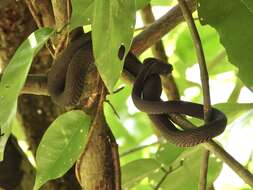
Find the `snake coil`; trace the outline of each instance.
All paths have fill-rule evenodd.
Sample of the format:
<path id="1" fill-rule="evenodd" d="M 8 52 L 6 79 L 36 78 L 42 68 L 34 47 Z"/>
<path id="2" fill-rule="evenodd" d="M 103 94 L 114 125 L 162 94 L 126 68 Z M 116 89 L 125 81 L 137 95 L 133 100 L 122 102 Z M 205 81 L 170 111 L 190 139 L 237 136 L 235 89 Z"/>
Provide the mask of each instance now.
<path id="1" fill-rule="evenodd" d="M 214 108 L 211 109 L 211 118 L 210 122 L 206 124 L 194 129 L 190 129 L 182 131 L 175 127 L 173 123 L 170 120 L 169 113 L 174 113 L 183 114 L 202 119 L 204 118 L 203 105 L 195 103 L 182 101 L 161 101 L 160 96 L 162 91 L 161 84 L 161 80 L 158 74 L 169 74 L 172 70 L 171 65 L 162 62 L 158 60 L 151 58 L 147 58 L 144 62 L 143 66 L 135 81 L 132 93 L 132 96 L 134 103 L 138 109 L 149 114 L 149 117 L 165 138 L 172 143 L 178 146 L 187 147 L 196 145 L 209 140 L 223 132 L 226 126 L 227 120 L 225 115 L 220 111 Z"/>
<path id="2" fill-rule="evenodd" d="M 226 126 L 227 120 L 225 115 L 220 111 L 214 108 L 211 109 L 211 118 L 210 122 L 194 129 L 184 130 L 178 130 L 170 119 L 169 113 L 175 113 L 182 114 L 202 119 L 204 118 L 203 109 L 203 105 L 195 103 L 182 101 L 162 101 L 160 97 L 162 90 L 161 80 L 159 75 L 168 74 L 172 71 L 172 66 L 154 58 L 149 58 L 145 60 L 143 65 L 130 51 L 125 58 L 124 70 L 133 75 L 136 79 L 133 86 L 132 97 L 134 103 L 139 110 L 148 114 L 150 119 L 152 120 L 156 127 L 167 140 L 175 145 L 184 147 L 193 146 L 209 140 L 223 132 Z M 86 68 L 86 62 L 90 63 L 94 63 L 94 59 L 92 51 L 91 33 L 85 34 L 82 33 L 71 42 L 58 59 L 57 58 L 48 75 L 48 89 L 53 101 L 62 106 L 74 105 L 78 102 L 82 92 L 83 86 L 84 75 Z"/>

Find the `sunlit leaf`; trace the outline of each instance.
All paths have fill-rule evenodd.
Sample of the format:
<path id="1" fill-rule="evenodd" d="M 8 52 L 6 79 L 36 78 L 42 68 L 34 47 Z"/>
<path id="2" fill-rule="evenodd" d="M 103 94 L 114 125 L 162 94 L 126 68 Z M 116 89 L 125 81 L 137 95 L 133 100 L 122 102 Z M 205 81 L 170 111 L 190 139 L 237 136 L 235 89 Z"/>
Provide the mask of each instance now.
<path id="1" fill-rule="evenodd" d="M 223 44 L 227 52 L 228 56 L 230 62 L 236 66 L 239 70 L 239 76 L 246 85 L 251 86 L 253 85 L 253 80 L 251 72 L 253 68 L 252 59 L 253 40 L 252 36 L 253 30 L 253 14 L 251 10 L 241 1 L 219 0 L 206 1 L 204 0 L 199 0 L 199 5 L 198 12 L 199 10 L 200 21 L 204 24 L 208 24 L 215 28 L 219 34 L 221 43 Z M 248 3 L 246 5 L 250 5 L 249 1 L 243 1 Z"/>
<path id="2" fill-rule="evenodd" d="M 70 23 L 70 30 L 71 30 L 79 26 L 87 25 L 92 23 L 93 17 L 92 18 L 93 12 L 94 0 L 73 0 L 71 1 L 72 5 L 72 13 Z M 135 0 L 136 2 L 136 10 L 140 9 L 146 6 L 151 0 Z M 119 5 L 122 6 L 126 6 L 123 4 Z M 130 1 L 129 3 L 131 3 Z"/>
<path id="3" fill-rule="evenodd" d="M 38 189 L 46 182 L 51 179 L 54 179 L 60 177 L 69 170 L 78 158 L 82 151 L 86 143 L 88 130 L 90 125 L 90 118 L 81 111 L 75 110 L 66 113 L 58 117 L 49 127 L 45 133 L 41 141 L 37 150 L 36 159 L 37 168 L 36 181 L 34 186 L 34 190 Z"/>
<path id="4" fill-rule="evenodd" d="M 84 26 L 82 25 L 90 24 L 92 21 L 92 16 L 93 10 L 94 0 L 72 0 L 72 9 L 73 11 L 71 16 L 70 25 L 70 29 L 73 29 L 79 26 Z"/>
<path id="5" fill-rule="evenodd" d="M 4 71 L 0 84 L 0 106 L 1 110 L 0 115 L 0 128 L 2 128 L 2 132 L 6 136 L 1 137 L 0 156 L 0 161 L 2 156 L 2 155 L 6 140 L 7 140 L 10 132 L 11 131 L 10 126 L 13 116 L 15 116 L 16 109 L 17 99 L 23 87 L 29 70 L 34 57 L 37 53 L 42 47 L 51 35 L 52 35 L 53 31 L 51 28 L 42 28 L 32 33 L 19 47 L 10 61 L 10 62 Z"/>
<path id="6" fill-rule="evenodd" d="M 135 22 L 135 1 L 124 0 L 112 1 L 105 1 L 95 0 L 93 12 L 92 35 L 94 54 L 96 62 L 95 63 L 100 74 L 105 84 L 110 92 L 112 92 L 114 86 L 118 80 L 122 71 L 123 67 L 123 60 L 119 60 L 118 54 L 119 48 L 123 45 L 125 50 L 125 54 L 129 50 L 131 41 L 133 34 Z"/>

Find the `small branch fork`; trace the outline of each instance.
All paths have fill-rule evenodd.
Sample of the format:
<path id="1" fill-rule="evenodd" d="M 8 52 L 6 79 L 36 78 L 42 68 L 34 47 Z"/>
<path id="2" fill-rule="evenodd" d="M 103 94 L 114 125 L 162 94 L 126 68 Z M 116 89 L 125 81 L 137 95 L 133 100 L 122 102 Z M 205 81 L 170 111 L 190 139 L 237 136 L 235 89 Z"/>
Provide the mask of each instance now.
<path id="1" fill-rule="evenodd" d="M 185 1 L 179 0 L 180 6 L 176 6 L 169 11 L 162 17 L 155 22 L 151 24 L 142 32 L 134 38 L 132 46 L 131 51 L 137 55 L 139 55 L 159 40 L 177 25 L 184 20 L 181 10 L 183 2 L 185 7 Z M 212 140 L 202 144 L 205 148 L 213 153 L 220 159 L 224 162 L 232 169 L 248 184 L 253 188 L 253 175 L 236 160 L 222 148 L 222 147 Z M 34 76 L 29 75 L 27 79 L 26 84 L 22 92 L 22 93 L 26 93 L 40 95 L 48 95 L 46 81 L 46 75 L 42 75 L 38 76 L 35 81 Z M 208 98 L 206 91 L 209 91 L 208 85 L 203 85 L 203 89 L 205 109 L 205 113 L 208 112 L 209 108 L 211 104 Z M 186 2 L 191 13 L 196 10 L 196 0 L 187 0 Z M 181 126 L 184 128 L 195 127 L 192 124 L 179 118 L 179 120 L 182 124 Z M 125 74 L 126 78 L 131 82 L 131 76 Z M 199 58 L 202 54 L 197 54 Z M 201 79 L 207 81 L 208 84 L 208 79 Z M 200 70 L 205 70 L 205 67 Z M 204 74 L 204 77 L 209 76 Z M 203 51 L 202 49 L 197 51 Z M 198 49 L 201 47 L 197 47 Z M 198 62 L 201 63 L 201 61 Z"/>

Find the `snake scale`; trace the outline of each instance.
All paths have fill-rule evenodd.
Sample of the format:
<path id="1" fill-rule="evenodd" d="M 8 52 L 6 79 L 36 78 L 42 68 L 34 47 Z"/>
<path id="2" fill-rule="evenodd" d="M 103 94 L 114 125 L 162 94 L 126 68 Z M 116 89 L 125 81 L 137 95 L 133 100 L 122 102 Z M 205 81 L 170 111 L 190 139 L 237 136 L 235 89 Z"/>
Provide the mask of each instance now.
<path id="1" fill-rule="evenodd" d="M 140 111 L 147 113 L 157 129 L 168 141 L 178 146 L 187 147 L 196 145 L 209 140 L 223 132 L 227 123 L 227 118 L 222 112 L 214 108 L 211 109 L 211 117 L 210 122 L 194 129 L 181 130 L 176 127 L 171 120 L 168 114 L 173 113 L 183 114 L 201 119 L 204 119 L 203 105 L 195 103 L 182 101 L 164 101 L 160 98 L 162 90 L 161 80 L 159 75 L 170 74 L 172 70 L 172 66 L 154 58 L 149 58 L 145 59 L 143 65 L 136 56 L 129 52 L 126 57 L 124 63 L 124 69 L 129 73 L 136 78 L 133 87 L 132 94 L 132 98 L 135 105 Z M 83 32 L 70 41 L 69 45 L 55 61 L 51 69 L 48 74 L 48 89 L 53 101 L 62 106 L 75 105 L 79 100 L 84 86 L 83 85 L 84 75 L 87 63 L 92 64 L 94 63 L 94 59 L 92 49 L 91 33 L 84 34 Z"/>

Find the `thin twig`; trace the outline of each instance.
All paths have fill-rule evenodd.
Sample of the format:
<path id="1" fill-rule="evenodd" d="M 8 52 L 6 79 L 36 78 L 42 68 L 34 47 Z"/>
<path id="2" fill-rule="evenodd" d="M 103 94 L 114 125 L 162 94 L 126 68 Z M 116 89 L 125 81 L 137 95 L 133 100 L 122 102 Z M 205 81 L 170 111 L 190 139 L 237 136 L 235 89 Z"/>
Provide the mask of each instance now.
<path id="1" fill-rule="evenodd" d="M 240 79 L 237 79 L 235 86 L 227 101 L 227 102 L 232 103 L 236 103 L 239 97 L 241 90 L 243 86 L 243 84 Z"/>
<path id="2" fill-rule="evenodd" d="M 42 18 L 38 15 L 40 15 L 38 12 L 38 10 L 32 0 L 25 0 L 26 3 L 32 15 L 34 20 L 39 28 L 42 27 L 43 27 L 43 23 Z"/>
<path id="3" fill-rule="evenodd" d="M 55 18 L 56 29 L 62 31 L 59 33 L 61 33 L 60 35 L 56 35 L 56 37 L 54 40 L 54 44 L 57 44 L 55 51 L 55 56 L 57 57 L 58 54 L 67 46 L 68 42 L 69 35 L 68 30 L 67 23 L 69 23 L 70 16 L 69 13 L 70 11 L 69 2 L 70 1 L 66 0 L 61 1 L 55 0 L 50 1 L 52 2 L 53 12 L 54 12 Z"/>
<path id="4" fill-rule="evenodd" d="M 160 189 L 160 188 L 162 184 L 165 180 L 169 174 L 170 174 L 178 169 L 183 166 L 183 162 L 180 162 L 180 165 L 174 168 L 174 169 L 171 167 L 170 166 L 168 170 L 166 170 L 166 169 L 162 167 L 161 170 L 165 172 L 164 176 L 163 176 L 154 188 L 154 190 L 156 190 Z"/>
<path id="5" fill-rule="evenodd" d="M 154 190 L 158 190 L 164 181 L 167 177 L 172 171 L 172 170 L 171 166 L 167 172 L 166 169 L 162 169 L 166 172 L 165 173 L 163 176 L 154 188 Z"/>
<path id="6" fill-rule="evenodd" d="M 201 190 L 205 190 L 207 187 L 207 181 L 208 167 L 209 159 L 210 151 L 207 150 L 203 150 L 202 159 L 201 164 L 200 173 L 199 188 L 197 189 Z"/>
<path id="7" fill-rule="evenodd" d="M 192 17 L 192 14 L 189 9 L 185 1 L 186 0 L 178 0 L 180 6 L 183 13 L 185 19 L 188 25 L 189 29 L 191 33 L 192 38 L 194 42 L 195 47 L 199 65 L 201 77 L 201 81 L 203 90 L 204 102 L 204 109 L 205 121 L 208 122 L 209 120 L 209 111 L 211 108 L 211 104 L 209 86 L 209 80 L 204 53 L 200 37 L 197 30 L 196 26 Z"/>
<path id="8" fill-rule="evenodd" d="M 213 59 L 214 60 L 211 60 L 208 64 L 208 70 L 210 71 L 211 70 L 225 58 L 226 56 L 227 55 L 225 50 L 223 50 L 217 54 Z"/>
<path id="9" fill-rule="evenodd" d="M 54 25 L 54 15 L 52 10 L 51 3 L 48 1 L 47 0 L 39 3 L 34 2 L 36 1 L 29 0 L 25 0 L 26 3 L 29 9 L 38 28 L 40 28 L 46 26 L 53 27 Z M 52 56 L 53 58 L 55 54 L 55 52 L 53 46 L 53 44 L 51 40 L 49 40 L 46 44 L 46 46 Z"/>
<path id="10" fill-rule="evenodd" d="M 156 141 L 156 142 L 146 145 L 144 145 L 137 147 L 134 148 L 122 153 L 121 155 L 120 153 L 120 157 L 126 156 L 137 151 L 147 148 L 151 146 L 152 146 L 156 145 L 160 143 L 160 141 Z"/>
<path id="11" fill-rule="evenodd" d="M 253 175 L 236 160 L 229 154 L 220 146 L 215 142 L 213 141 L 208 141 L 210 142 L 203 143 L 204 147 L 215 154 L 215 155 L 228 165 L 232 170 L 244 180 L 244 182 L 253 187 Z"/>
<path id="12" fill-rule="evenodd" d="M 120 121 L 120 117 L 115 108 L 111 103 L 109 100 L 105 100 L 106 103 L 108 103 L 108 105 L 112 108 L 113 112 Z"/>
<path id="13" fill-rule="evenodd" d="M 175 27 L 184 20 L 182 13 L 179 6 L 177 5 L 168 11 L 165 15 L 160 18 L 155 22 L 151 24 L 142 32 L 135 37 L 132 44 L 131 50 L 135 55 L 139 55 L 147 49 L 154 44 Z M 196 8 L 196 0 L 188 0 L 187 3 L 189 7 L 192 12 L 197 9 Z"/>
<path id="14" fill-rule="evenodd" d="M 178 0 L 178 2 L 183 14 L 186 21 L 189 29 L 191 33 L 192 38 L 194 42 L 196 52 L 198 60 L 200 70 L 202 87 L 203 88 L 204 106 L 204 119 L 205 123 L 208 123 L 210 119 L 211 115 L 211 104 L 209 86 L 209 78 L 203 49 L 200 37 L 199 35 L 191 13 L 185 1 L 186 0 Z M 203 160 L 201 164 L 200 175 L 199 186 L 199 190 L 206 190 L 208 166 L 208 162 L 209 152 L 208 150 L 205 150 L 203 154 Z"/>

